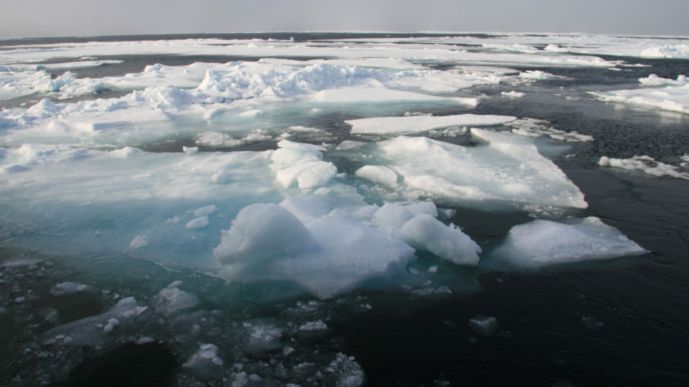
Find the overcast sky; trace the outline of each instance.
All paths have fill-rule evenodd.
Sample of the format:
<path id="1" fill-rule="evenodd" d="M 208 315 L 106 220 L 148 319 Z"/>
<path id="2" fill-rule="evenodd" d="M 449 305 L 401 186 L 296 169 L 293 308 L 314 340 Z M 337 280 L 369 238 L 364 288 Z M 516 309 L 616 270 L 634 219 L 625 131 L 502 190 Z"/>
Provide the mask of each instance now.
<path id="1" fill-rule="evenodd" d="M 0 0 L 0 37 L 139 34 L 221 32 L 303 31 L 488 31 L 574 32 L 689 35 L 689 0 L 405 0 L 105 0 Z"/>

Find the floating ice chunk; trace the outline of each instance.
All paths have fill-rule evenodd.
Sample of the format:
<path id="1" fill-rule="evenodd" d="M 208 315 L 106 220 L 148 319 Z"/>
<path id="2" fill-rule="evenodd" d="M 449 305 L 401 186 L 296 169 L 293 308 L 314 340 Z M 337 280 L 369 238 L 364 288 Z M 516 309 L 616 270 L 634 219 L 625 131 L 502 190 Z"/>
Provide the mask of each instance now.
<path id="1" fill-rule="evenodd" d="M 567 52 L 570 50 L 568 48 L 560 46 L 560 45 L 550 43 L 552 44 L 548 44 L 544 49 L 544 51 L 550 52 L 563 53 Z"/>
<path id="2" fill-rule="evenodd" d="M 689 81 L 685 75 L 680 75 L 675 79 L 668 79 L 659 77 L 655 74 L 652 74 L 647 77 L 639 79 L 639 83 L 645 86 L 670 86 L 668 85 L 676 86 L 680 86 L 689 83 Z"/>
<path id="3" fill-rule="evenodd" d="M 294 142 L 286 140 L 283 140 L 278 143 L 279 150 L 278 148 L 271 156 L 271 160 L 280 166 L 288 167 L 297 163 L 315 161 L 320 161 L 322 158 L 322 152 L 324 148 L 319 146 Z"/>
<path id="4" fill-rule="evenodd" d="M 271 323 L 260 321 L 252 323 L 250 322 L 244 323 L 244 327 L 249 329 L 246 343 L 247 349 L 250 353 L 257 354 L 274 351 L 280 348 L 281 344 L 281 340 L 284 334 L 283 329 Z"/>
<path id="5" fill-rule="evenodd" d="M 679 167 L 660 162 L 649 156 L 641 155 L 626 159 L 610 158 L 606 156 L 601 157 L 598 162 L 599 166 L 618 169 L 641 172 L 650 175 L 660 177 L 665 176 L 689 180 L 689 172 L 680 171 Z"/>
<path id="6" fill-rule="evenodd" d="M 689 113 L 689 82 L 684 78 L 680 78 L 676 81 L 663 80 L 656 78 L 648 78 L 641 82 L 646 85 L 652 85 L 655 87 L 646 87 L 637 89 L 602 92 L 590 92 L 590 94 L 603 101 L 613 102 L 649 108 L 654 108 L 682 113 Z"/>
<path id="7" fill-rule="evenodd" d="M 438 216 L 437 207 L 431 202 L 415 202 L 411 203 L 386 203 L 372 214 L 375 223 L 382 227 L 391 230 L 399 230 L 409 221 L 419 215 L 427 215 L 434 218 Z"/>
<path id="8" fill-rule="evenodd" d="M 207 227 L 209 223 L 209 220 L 207 216 L 203 216 L 196 218 L 189 221 L 185 226 L 188 229 L 199 229 Z"/>
<path id="9" fill-rule="evenodd" d="M 109 319 L 105 326 L 103 328 L 104 332 L 108 333 L 114 330 L 120 323 L 118 319 L 112 318 L 110 319 Z"/>
<path id="10" fill-rule="evenodd" d="M 320 320 L 316 320 L 314 321 L 310 321 L 300 325 L 298 329 L 301 331 L 311 332 L 316 331 L 323 331 L 328 329 L 327 325 L 324 321 Z"/>
<path id="11" fill-rule="evenodd" d="M 146 236 L 147 235 L 139 234 L 141 235 L 137 235 L 131 240 L 130 245 L 130 247 L 134 249 L 138 249 L 144 247 L 148 244 L 148 240 Z"/>
<path id="12" fill-rule="evenodd" d="M 131 297 L 127 297 L 122 299 L 115 305 L 107 311 L 99 315 L 91 316 L 62 325 L 52 329 L 43 334 L 43 339 L 47 344 L 58 343 L 80 346 L 94 346 L 101 345 L 105 339 L 105 334 L 109 332 L 107 326 L 110 325 L 109 331 L 116 326 L 128 325 L 134 322 L 138 316 L 148 309 L 138 304 L 135 298 Z"/>
<path id="13" fill-rule="evenodd" d="M 286 140 L 282 140 L 278 144 L 279 149 L 273 152 L 271 156 L 273 163 L 272 167 L 276 172 L 276 179 L 283 187 L 288 188 L 296 183 L 300 189 L 305 190 L 314 189 L 326 185 L 334 178 L 337 173 L 337 169 L 332 163 L 322 161 L 322 148 L 314 145 L 297 143 Z"/>
<path id="14" fill-rule="evenodd" d="M 395 265 L 405 263 L 415 251 L 401 240 L 384 231 L 337 213 L 328 214 L 321 217 L 302 217 L 309 220 L 303 223 L 287 210 L 280 206 L 268 204 L 257 204 L 246 207 L 240 211 L 229 230 L 223 233 L 221 243 L 214 252 L 219 261 L 226 264 L 239 262 L 247 269 L 243 271 L 258 278 L 282 279 L 299 283 L 318 297 L 328 298 L 347 290 L 362 280 L 381 275 Z"/>
<path id="15" fill-rule="evenodd" d="M 392 170 L 384 166 L 367 165 L 355 171 L 355 175 L 359 177 L 370 181 L 376 183 L 381 184 L 388 187 L 393 187 L 397 185 L 398 175 Z"/>
<path id="16" fill-rule="evenodd" d="M 350 88 L 330 89 L 323 90 L 310 95 L 308 99 L 313 102 L 326 103 L 367 103 L 414 102 L 430 102 L 450 104 L 456 104 L 474 107 L 478 105 L 478 99 L 474 98 L 446 97 L 442 97 L 414 92 L 375 87 L 348 87 Z"/>
<path id="17" fill-rule="evenodd" d="M 525 93 L 521 92 L 513 91 L 509 91 L 511 92 L 501 92 L 501 94 L 502 96 L 514 99 L 521 98 L 525 96 Z"/>
<path id="18" fill-rule="evenodd" d="M 71 282 L 63 282 L 55 285 L 50 291 L 51 294 L 57 296 L 74 294 L 79 293 L 83 291 L 89 287 L 84 284 L 77 283 Z"/>
<path id="19" fill-rule="evenodd" d="M 327 373 L 331 373 L 336 376 L 335 385 L 341 387 L 358 387 L 363 385 L 365 381 L 365 375 L 363 370 L 359 364 L 356 361 L 354 357 L 346 356 L 345 354 L 339 353 L 333 361 L 329 365 L 326 370 Z"/>
<path id="20" fill-rule="evenodd" d="M 485 48 L 508 51 L 512 52 L 529 53 L 537 53 L 539 50 L 535 47 L 518 43 L 509 45 L 501 44 L 483 44 L 482 46 Z"/>
<path id="21" fill-rule="evenodd" d="M 641 255 L 648 252 L 616 229 L 603 223 L 599 218 L 592 217 L 565 223 L 543 220 L 537 220 L 526 224 L 515 226 L 510 230 L 505 241 L 494 251 L 493 255 L 512 265 L 527 268 L 537 268 L 543 266 L 591 260 L 607 259 L 625 256 Z"/>
<path id="22" fill-rule="evenodd" d="M 197 376 L 203 378 L 210 378 L 218 375 L 222 369 L 223 361 L 218 355 L 219 348 L 213 344 L 200 344 L 198 351 L 189 357 L 183 366 L 188 369 Z"/>
<path id="23" fill-rule="evenodd" d="M 198 217 L 208 216 L 216 211 L 216 206 L 211 204 L 203 207 L 197 208 L 199 209 L 194 210 L 193 214 Z"/>
<path id="24" fill-rule="evenodd" d="M 242 209 L 237 215 L 230 229 L 222 233 L 221 242 L 214 250 L 215 257 L 223 264 L 239 262 L 257 262 L 276 257 L 292 256 L 306 251 L 314 247 L 314 240 L 310 233 L 294 215 L 280 206 L 273 204 L 253 204 Z"/>
<path id="25" fill-rule="evenodd" d="M 402 189 L 398 191 L 402 196 L 413 199 L 420 197 L 431 197 L 443 203 L 452 204 L 483 203 L 487 206 L 523 206 L 527 205 L 586 208 L 587 204 L 582 193 L 554 163 L 541 155 L 531 139 L 509 133 L 472 129 L 472 135 L 484 143 L 477 146 L 467 147 L 450 144 L 421 137 L 399 137 L 379 143 L 377 149 L 381 162 L 401 176 L 403 180 Z"/>
<path id="26" fill-rule="evenodd" d="M 475 242 L 454 225 L 446 225 L 436 219 L 438 212 L 433 202 L 416 202 L 407 204 L 398 204 L 386 203 L 373 214 L 373 221 L 380 226 L 398 235 L 416 249 L 428 251 L 440 257 L 456 264 L 465 265 L 476 265 L 479 260 L 478 253 L 482 250 Z"/>
<path id="27" fill-rule="evenodd" d="M 184 153 L 189 154 L 194 154 L 198 152 L 198 147 L 191 147 L 183 146 L 182 150 L 183 150 Z"/>
<path id="28" fill-rule="evenodd" d="M 664 44 L 666 45 L 650 47 L 642 50 L 640 56 L 650 58 L 689 58 L 689 44 Z"/>
<path id="29" fill-rule="evenodd" d="M 118 158 L 128 158 L 136 155 L 140 155 L 143 151 L 137 148 L 131 147 L 125 147 L 120 149 L 111 151 L 109 153 L 110 156 Z"/>
<path id="30" fill-rule="evenodd" d="M 351 134 L 404 134 L 417 133 L 450 126 L 492 126 L 505 124 L 515 120 L 515 117 L 507 116 L 485 115 L 464 114 L 460 115 L 440 116 L 415 116 L 393 117 L 379 117 L 350 120 L 345 122 L 352 126 Z"/>
<path id="31" fill-rule="evenodd" d="M 231 147 L 241 145 L 242 141 L 234 138 L 228 134 L 216 132 L 203 132 L 198 135 L 195 143 L 198 145 L 216 148 L 221 147 Z"/>
<path id="32" fill-rule="evenodd" d="M 156 296 L 154 300 L 156 310 L 164 314 L 169 315 L 182 311 L 194 308 L 199 304 L 199 300 L 197 296 L 193 294 L 179 289 L 180 282 L 174 282 L 167 287 L 161 290 Z"/>
<path id="33" fill-rule="evenodd" d="M 526 119 L 520 119 L 511 123 L 510 126 L 513 127 L 512 133 L 524 136 L 533 137 L 537 137 L 546 136 L 559 141 L 570 142 L 589 142 L 593 141 L 593 136 L 582 134 L 575 131 L 567 132 L 550 127 L 548 122 L 539 120 L 524 118 Z"/>
<path id="34" fill-rule="evenodd" d="M 492 336 L 497 332 L 498 328 L 498 322 L 496 318 L 491 316 L 484 316 L 480 315 L 474 317 L 469 320 L 469 326 L 478 334 L 484 336 Z"/>
<path id="35" fill-rule="evenodd" d="M 405 224 L 401 229 L 401 233 L 405 241 L 417 249 L 426 250 L 440 257 L 456 264 L 465 265 L 476 265 L 479 260 L 478 253 L 482 250 L 475 242 L 454 225 L 446 226 L 432 216 L 423 214 L 416 216 Z"/>
<path id="36" fill-rule="evenodd" d="M 559 77 L 549 73 L 539 70 L 529 70 L 519 74 L 519 77 L 523 79 L 532 80 L 545 80 L 559 78 Z"/>
<path id="37" fill-rule="evenodd" d="M 300 163 L 292 167 L 279 170 L 276 174 L 276 179 L 283 187 L 288 188 L 295 183 L 298 183 L 299 188 L 304 190 L 317 188 L 327 184 L 337 174 L 337 170 L 333 163 L 318 161 L 306 162 Z"/>

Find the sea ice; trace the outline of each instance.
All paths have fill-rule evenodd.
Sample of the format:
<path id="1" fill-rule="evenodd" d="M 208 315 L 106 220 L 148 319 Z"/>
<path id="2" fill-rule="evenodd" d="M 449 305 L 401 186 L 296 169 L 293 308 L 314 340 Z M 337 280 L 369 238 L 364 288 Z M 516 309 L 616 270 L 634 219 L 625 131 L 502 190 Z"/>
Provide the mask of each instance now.
<path id="1" fill-rule="evenodd" d="M 326 185 L 337 175 L 337 170 L 333 163 L 322 161 L 322 152 L 323 148 L 314 145 L 298 143 L 286 140 L 282 140 L 278 144 L 279 149 L 274 152 L 271 156 L 273 163 L 271 166 L 276 173 L 276 179 L 284 188 L 288 188 L 296 184 L 301 190 L 308 190 L 317 188 Z"/>
<path id="2" fill-rule="evenodd" d="M 525 96 L 525 93 L 521 92 L 513 91 L 509 91 L 511 92 L 501 92 L 501 95 L 508 98 L 516 99 L 521 98 Z"/>
<path id="3" fill-rule="evenodd" d="M 575 131 L 567 132 L 556 129 L 551 127 L 547 121 L 524 118 L 513 122 L 509 125 L 514 129 L 510 130 L 515 134 L 531 137 L 537 137 L 546 136 L 559 141 L 568 142 L 589 142 L 593 141 L 593 136 L 582 134 Z"/>
<path id="4" fill-rule="evenodd" d="M 639 155 L 626 159 L 612 158 L 604 156 L 599 159 L 598 164 L 603 167 L 633 171 L 638 171 L 650 175 L 660 177 L 665 176 L 689 180 L 689 172 L 682 171 L 679 167 L 657 161 L 652 157 L 644 155 L 638 156 Z"/>
<path id="5" fill-rule="evenodd" d="M 358 169 L 355 173 L 355 175 L 366 180 L 392 188 L 397 185 L 398 181 L 398 175 L 391 169 L 384 166 L 371 165 L 367 165 Z"/>
<path id="6" fill-rule="evenodd" d="M 372 155 L 377 164 L 385 166 L 401 176 L 402 182 L 395 192 L 408 199 L 432 198 L 442 204 L 463 205 L 479 203 L 487 207 L 509 207 L 544 206 L 586 208 L 587 204 L 582 193 L 553 162 L 542 156 L 530 138 L 507 133 L 478 129 L 471 129 L 472 136 L 481 143 L 476 146 L 461 146 L 433 140 L 423 137 L 399 137 L 378 143 Z"/>
<path id="7" fill-rule="evenodd" d="M 281 279 L 299 283 L 318 297 L 328 298 L 347 290 L 361 281 L 383 275 L 396 267 L 402 267 L 414 253 L 414 248 L 429 251 L 440 257 L 461 265 L 475 265 L 478 261 L 479 246 L 454 225 L 446 226 L 435 218 L 438 213 L 433 203 L 386 204 L 382 207 L 353 204 L 349 207 L 340 201 L 338 208 L 332 208 L 327 199 L 319 196 L 304 196 L 285 200 L 282 204 L 254 204 L 242 209 L 232 223 L 231 228 L 223 233 L 220 245 L 215 249 L 214 254 L 220 263 L 227 264 L 234 278 L 247 279 Z"/>
<path id="8" fill-rule="evenodd" d="M 79 293 L 87 289 L 88 287 L 87 285 L 78 283 L 70 282 L 63 282 L 55 285 L 50 291 L 51 294 L 57 296 L 74 294 Z"/>
<path id="9" fill-rule="evenodd" d="M 492 126 L 506 124 L 515 120 L 517 117 L 490 115 L 461 114 L 463 115 L 437 116 L 426 116 L 378 117 L 350 120 L 345 122 L 352 127 L 351 134 L 407 134 L 424 132 L 434 129 L 452 126 Z"/>
<path id="10" fill-rule="evenodd" d="M 497 332 L 498 328 L 498 322 L 496 318 L 492 316 L 484 316 L 480 315 L 474 317 L 469 320 L 469 326 L 478 334 L 484 336 L 492 336 Z"/>
<path id="11" fill-rule="evenodd" d="M 545 220 L 538 220 L 525 224 L 515 226 L 510 230 L 506 239 L 491 255 L 511 265 L 526 268 L 536 268 L 544 266 L 590 260 L 608 259 L 625 256 L 641 255 L 648 252 L 614 228 L 603 223 L 599 218 L 593 217 L 586 218 L 563 223 Z"/>
<path id="12" fill-rule="evenodd" d="M 646 87 L 636 89 L 624 90 L 619 90 L 604 92 L 591 92 L 591 94 L 600 100 L 657 109 L 682 113 L 689 113 L 689 81 L 683 76 L 679 76 L 676 80 L 660 78 L 652 75 L 647 78 L 640 79 L 640 83 Z"/>
<path id="13" fill-rule="evenodd" d="M 180 282 L 174 282 L 159 292 L 154 299 L 154 306 L 157 311 L 166 315 L 171 315 L 181 311 L 185 311 L 193 308 L 197 306 L 199 302 L 199 300 L 197 296 L 191 293 L 179 289 Z"/>
<path id="14" fill-rule="evenodd" d="M 50 330 L 43 334 L 44 343 L 49 344 L 66 344 L 80 346 L 95 346 L 100 345 L 105 341 L 105 336 L 108 332 L 107 326 L 110 326 L 110 331 L 117 325 L 129 325 L 133 323 L 137 317 L 147 310 L 147 307 L 139 305 L 134 297 L 128 297 L 120 300 L 112 307 L 107 311 L 101 314 L 84 318 L 61 325 Z"/>

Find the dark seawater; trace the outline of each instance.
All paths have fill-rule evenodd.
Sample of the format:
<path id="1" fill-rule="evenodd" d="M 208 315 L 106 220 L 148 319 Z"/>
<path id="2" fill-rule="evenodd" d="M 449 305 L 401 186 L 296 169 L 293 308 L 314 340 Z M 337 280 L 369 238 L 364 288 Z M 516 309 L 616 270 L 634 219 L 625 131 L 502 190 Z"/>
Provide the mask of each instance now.
<path id="1" fill-rule="evenodd" d="M 610 58 L 650 66 L 623 70 L 538 68 L 568 78 L 512 87 L 504 85 L 474 88 L 469 93 L 491 95 L 472 111 L 478 114 L 504 114 L 548 120 L 556 129 L 593 135 L 595 142 L 572 145 L 569 158 L 559 157 L 554 160 L 585 195 L 590 208 L 576 215 L 599 217 L 651 252 L 639 257 L 572 265 L 527 273 L 486 271 L 479 274 L 476 290 L 422 298 L 397 289 L 361 290 L 350 296 L 366 296 L 374 308 L 362 314 L 332 307 L 329 336 L 320 340 L 336 342 L 342 352 L 354 356 L 364 369 L 368 386 L 689 386 L 689 181 L 600 169 L 596 164 L 601 155 L 624 158 L 642 154 L 676 164 L 679 157 L 689 152 L 689 116 L 601 103 L 586 94 L 590 91 L 635 87 L 638 78 L 654 73 L 667 78 L 689 73 L 689 61 Z M 69 374 L 62 385 L 166 385 L 183 359 L 177 359 L 165 345 L 151 344 L 144 346 L 123 345 L 88 358 Z M 460 208 L 454 219 L 475 240 L 488 248 L 503 239 L 511 226 L 531 219 L 524 213 L 490 213 Z M 16 362 L 14 350 L 42 327 L 26 327 L 23 320 L 4 311 L 0 316 L 0 385 L 5 385 L 27 365 Z M 80 75 L 93 77 L 117 75 L 140 70 L 149 63 L 181 65 L 199 61 L 222 62 L 259 58 L 144 56 L 103 57 L 125 61 L 121 64 L 74 71 Z M 165 38 L 273 38 L 303 40 L 389 37 L 385 34 L 285 34 L 169 36 Z M 44 277 L 1 268 L 0 291 L 4 300 L 10 300 L 31 281 L 41 284 Z M 64 322 L 97 313 L 104 309 L 98 298 L 69 301 L 60 309 Z M 339 140 L 348 138 L 342 123 L 351 116 L 344 112 L 320 117 L 314 124 L 332 131 Z M 469 327 L 468 320 L 477 315 L 495 316 L 500 327 L 495 335 L 481 336 Z M 4 45 L 100 40 L 108 41 L 116 38 L 31 39 L 0 42 Z M 279 316 L 285 300 L 254 306 L 263 317 Z M 108 286 L 122 291 L 133 290 L 127 279 L 113 275 Z M 152 144 L 147 151 L 172 151 L 185 141 L 168 144 Z M 525 91 L 526 97 L 513 100 L 499 97 L 501 91 Z M 63 278 L 79 278 L 82 272 L 61 267 Z M 166 278 L 145 286 L 152 292 L 166 285 Z M 449 114 L 466 111 L 447 109 L 427 112 Z M 341 171 L 349 170 L 344 160 L 334 160 Z M 272 144 L 258 144 L 254 150 L 271 149 Z M 131 40 L 162 38 L 158 36 L 137 36 Z M 151 364 L 150 370 L 135 368 L 142 363 Z M 10 257 L 16 252 L 1 250 L 0 255 Z M 304 296 L 284 295 L 293 301 Z"/>

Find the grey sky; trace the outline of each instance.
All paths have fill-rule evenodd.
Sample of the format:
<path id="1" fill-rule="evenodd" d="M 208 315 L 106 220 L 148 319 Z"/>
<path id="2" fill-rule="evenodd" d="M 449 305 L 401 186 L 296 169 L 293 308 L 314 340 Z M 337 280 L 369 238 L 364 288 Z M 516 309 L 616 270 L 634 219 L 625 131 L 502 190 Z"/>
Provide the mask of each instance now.
<path id="1" fill-rule="evenodd" d="M 681 0 L 417 0 L 349 0 L 343 1 L 315 0 L 29 0 L 0 0 L 0 37 L 40 36 L 144 34 L 170 33 L 290 31 L 517 31 L 591 32 L 689 35 L 689 0 Z"/>

